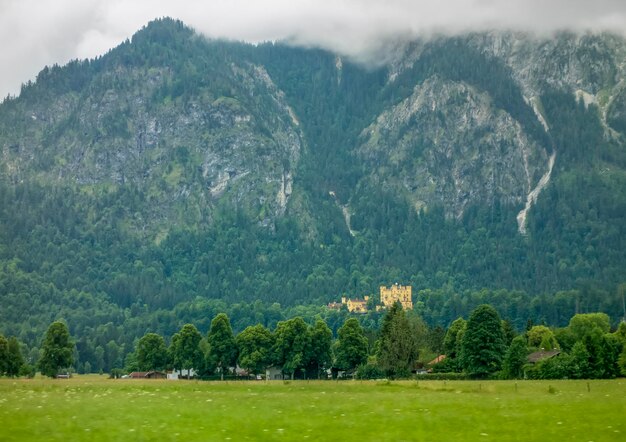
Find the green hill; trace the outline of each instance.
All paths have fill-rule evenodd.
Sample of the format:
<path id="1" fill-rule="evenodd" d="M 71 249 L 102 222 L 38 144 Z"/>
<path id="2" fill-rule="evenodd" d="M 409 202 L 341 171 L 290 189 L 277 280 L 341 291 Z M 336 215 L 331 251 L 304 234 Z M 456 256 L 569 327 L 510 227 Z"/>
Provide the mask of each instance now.
<path id="1" fill-rule="evenodd" d="M 185 322 L 195 322 L 204 333 L 214 313 L 227 310 L 236 330 L 256 321 L 271 325 L 284 316 L 324 314 L 331 325 L 340 321 L 320 306 L 346 293 L 352 296 L 377 293 L 379 284 L 412 284 L 419 311 L 428 323 L 444 325 L 486 301 L 521 328 L 529 320 L 563 325 L 575 312 L 604 311 L 615 320 L 623 314 L 618 285 L 626 280 L 626 136 L 625 40 L 611 35 L 561 35 L 549 40 L 508 33 L 477 34 L 404 43 L 385 66 L 365 66 L 325 51 L 274 44 L 251 45 L 205 39 L 178 21 L 163 18 L 150 24 L 100 58 L 44 68 L 33 83 L 24 84 L 20 95 L 0 104 L 0 332 L 20 337 L 33 350 L 49 322 L 64 317 L 79 342 L 80 358 L 108 368 L 132 346 L 133 339 L 150 330 L 169 336 Z M 375 325 L 374 313 L 362 320 Z"/>

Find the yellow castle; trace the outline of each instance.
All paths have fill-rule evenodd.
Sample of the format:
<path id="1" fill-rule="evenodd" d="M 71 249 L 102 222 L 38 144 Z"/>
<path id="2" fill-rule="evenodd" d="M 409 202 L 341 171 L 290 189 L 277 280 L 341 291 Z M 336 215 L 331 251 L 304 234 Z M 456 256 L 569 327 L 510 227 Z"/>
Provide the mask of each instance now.
<path id="1" fill-rule="evenodd" d="M 368 311 L 367 307 L 367 303 L 369 300 L 369 296 L 365 296 L 364 299 L 347 299 L 346 297 L 342 297 L 342 304 L 347 305 L 348 312 L 357 313 L 365 313 Z"/>
<path id="2" fill-rule="evenodd" d="M 367 313 L 368 309 L 367 304 L 369 300 L 369 296 L 365 296 L 364 299 L 350 299 L 344 296 L 341 299 L 341 303 L 335 303 L 337 302 L 330 303 L 326 306 L 330 309 L 336 310 L 340 310 L 343 305 L 347 306 L 348 311 L 352 313 Z"/>
<path id="3" fill-rule="evenodd" d="M 401 304 L 404 310 L 409 310 L 413 308 L 412 299 L 412 287 L 399 285 L 396 283 L 390 287 L 380 286 L 380 299 L 385 308 L 390 308 L 395 302 L 399 301 Z"/>
<path id="4" fill-rule="evenodd" d="M 380 311 L 391 307 L 396 302 L 400 302 L 404 310 L 409 310 L 413 309 L 412 298 L 412 286 L 403 286 L 396 283 L 390 287 L 380 286 L 380 299 L 381 305 L 376 305 L 376 311 Z M 326 305 L 329 309 L 340 310 L 344 305 L 350 313 L 368 313 L 368 307 L 367 305 L 370 298 L 369 296 L 364 296 L 364 299 L 351 299 L 343 295 L 340 303 L 336 302 L 332 302 Z"/>

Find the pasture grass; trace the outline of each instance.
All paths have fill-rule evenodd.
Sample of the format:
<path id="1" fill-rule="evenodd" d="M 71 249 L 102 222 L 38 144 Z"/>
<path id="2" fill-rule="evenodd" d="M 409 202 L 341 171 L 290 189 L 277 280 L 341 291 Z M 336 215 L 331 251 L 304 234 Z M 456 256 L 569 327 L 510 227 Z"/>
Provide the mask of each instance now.
<path id="1" fill-rule="evenodd" d="M 65 380 L 32 379 L 28 380 L 0 379 L 0 441 L 237 441 L 241 440 L 374 441 L 626 441 L 626 380 L 592 381 L 372 381 L 218 382 L 147 380 L 109 380 L 94 374 Z"/>

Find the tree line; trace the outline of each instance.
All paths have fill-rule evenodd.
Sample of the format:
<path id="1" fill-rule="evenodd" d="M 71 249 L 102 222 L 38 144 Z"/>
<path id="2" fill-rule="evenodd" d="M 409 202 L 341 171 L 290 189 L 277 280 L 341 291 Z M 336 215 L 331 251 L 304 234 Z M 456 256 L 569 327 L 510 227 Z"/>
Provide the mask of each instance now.
<path id="1" fill-rule="evenodd" d="M 27 360 L 32 364 L 38 357 L 40 339 L 51 319 L 64 317 L 77 341 L 77 369 L 82 372 L 86 364 L 96 371 L 123 367 L 124 359 L 147 329 L 170 338 L 184 323 L 193 323 L 204 333 L 215 313 L 226 312 L 236 333 L 258 322 L 273 330 L 279 321 L 300 316 L 309 324 L 320 314 L 335 334 L 346 317 L 324 312 L 321 306 L 342 295 L 374 294 L 379 284 L 403 281 L 413 287 L 417 312 L 429 326 L 446 326 L 459 316 L 467 317 L 476 306 L 490 303 L 520 331 L 528 320 L 564 327 L 575 313 L 603 311 L 615 322 L 624 312 L 626 237 L 626 186 L 620 169 L 626 164 L 626 152 L 617 141 L 605 139 L 598 108 L 578 102 L 571 93 L 548 91 L 540 97 L 551 132 L 545 135 L 507 69 L 460 39 L 433 42 L 414 66 L 389 83 L 386 69 L 365 70 L 346 60 L 339 74 L 334 54 L 271 44 L 255 46 L 221 42 L 206 43 L 177 21 L 157 21 L 99 60 L 45 69 L 19 99 L 11 100 L 0 109 L 0 124 L 7 134 L 21 133 L 30 127 L 30 106 L 48 107 L 50 97 L 78 94 L 88 82 L 96 96 L 110 90 L 132 96 L 138 86 L 132 78 L 110 74 L 122 65 L 148 70 L 167 66 L 173 77 L 151 96 L 151 107 L 178 113 L 182 108 L 164 102 L 190 99 L 202 91 L 216 98 L 230 97 L 255 110 L 230 75 L 230 61 L 263 65 L 300 118 L 307 145 L 296 175 L 294 195 L 307 195 L 268 227 L 261 224 L 255 207 L 221 205 L 211 208 L 210 222 L 197 222 L 186 214 L 207 209 L 199 200 L 173 198 L 186 203 L 176 209 L 181 219 L 161 231 L 153 199 L 170 199 L 167 188 L 142 187 L 135 184 L 84 186 L 72 182 L 40 180 L 34 170 L 14 181 L 0 164 L 0 331 L 28 345 Z M 461 219 L 447 218 L 443 206 L 433 206 L 419 213 L 403 194 L 364 179 L 371 170 L 353 155 L 362 142 L 359 134 L 384 110 L 410 96 L 416 84 L 434 74 L 455 81 L 465 81 L 493 97 L 496 106 L 509 112 L 544 146 L 554 145 L 558 153 L 552 179 L 528 217 L 528 237 L 518 235 L 516 217 L 522 206 L 498 202 L 468 207 Z M 80 127 L 74 116 L 63 125 L 32 135 L 48 140 L 35 161 L 42 172 L 56 166 L 53 152 L 64 153 L 58 135 Z M 200 184 L 192 146 L 183 143 L 171 147 L 165 162 L 181 167 L 191 189 Z M 105 126 L 113 138 L 128 136 L 123 112 Z M 335 200 L 327 193 L 332 190 L 341 204 L 350 204 L 352 228 L 359 233 L 352 238 Z M 373 313 L 359 319 L 362 326 L 373 333 L 381 327 L 382 316 Z M 82 138 L 86 146 L 94 135 Z M 257 115 L 264 122 L 270 115 Z"/>
<path id="2" fill-rule="evenodd" d="M 605 313 L 576 314 L 571 319 L 567 327 L 551 328 L 544 325 L 533 325 L 531 321 L 524 332 L 518 335 L 507 321 L 502 321 L 493 306 L 483 305 L 475 309 L 467 321 L 460 317 L 450 325 L 444 340 L 446 358 L 434 366 L 434 371 L 463 373 L 476 378 L 492 377 L 506 379 L 573 379 L 612 378 L 626 374 L 626 322 L 621 322 L 616 330 L 611 333 L 609 318 Z"/>
<path id="3" fill-rule="evenodd" d="M 339 375 L 362 378 L 407 378 L 416 373 L 427 374 L 432 371 L 438 377 L 498 378 L 502 379 L 611 378 L 626 374 L 626 321 L 622 323 L 611 333 L 609 318 L 605 313 L 575 314 L 566 327 L 552 328 L 529 321 L 523 333 L 518 334 L 510 322 L 502 319 L 492 306 L 485 304 L 474 309 L 467 320 L 461 317 L 453 321 L 446 330 L 439 326 L 430 328 L 413 312 L 404 310 L 398 302 L 384 313 L 379 331 L 373 334 L 364 329 L 356 317 L 347 317 L 335 335 L 323 319 L 318 318 L 310 325 L 300 316 L 278 322 L 273 330 L 261 324 L 248 326 L 238 334 L 234 334 L 228 315 L 219 312 L 212 320 L 208 333 L 204 336 L 192 323 L 186 324 L 169 338 L 169 346 L 162 335 L 150 331 L 136 341 L 134 351 L 126 356 L 124 369 L 111 369 L 112 376 L 119 376 L 125 372 L 174 370 L 207 379 L 218 377 L 222 379 L 242 373 L 246 376 L 264 375 L 267 369 L 273 367 L 282 373 L 282 377 L 293 379 L 320 379 Z M 55 321 L 48 329 L 42 342 L 39 360 L 35 367 L 25 363 L 17 338 L 0 336 L 0 373 L 8 376 L 33 375 L 36 367 L 45 375 L 54 377 L 61 371 L 70 371 L 75 361 L 75 344 L 64 321 Z"/>

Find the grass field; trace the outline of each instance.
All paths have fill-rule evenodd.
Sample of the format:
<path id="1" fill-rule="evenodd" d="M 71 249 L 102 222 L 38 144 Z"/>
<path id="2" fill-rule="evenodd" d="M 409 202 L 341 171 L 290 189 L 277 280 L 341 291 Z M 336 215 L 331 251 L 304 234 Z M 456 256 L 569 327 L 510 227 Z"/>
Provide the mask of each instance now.
<path id="1" fill-rule="evenodd" d="M 0 441 L 203 441 L 222 440 L 415 441 L 512 441 L 626 441 L 626 380 L 598 381 L 491 381 L 409 381 L 395 382 L 373 381 L 314 382 L 298 381 L 288 383 L 255 381 L 222 383 L 218 382 L 111 380 L 96 376 L 80 376 L 67 380 L 0 380 Z"/>

